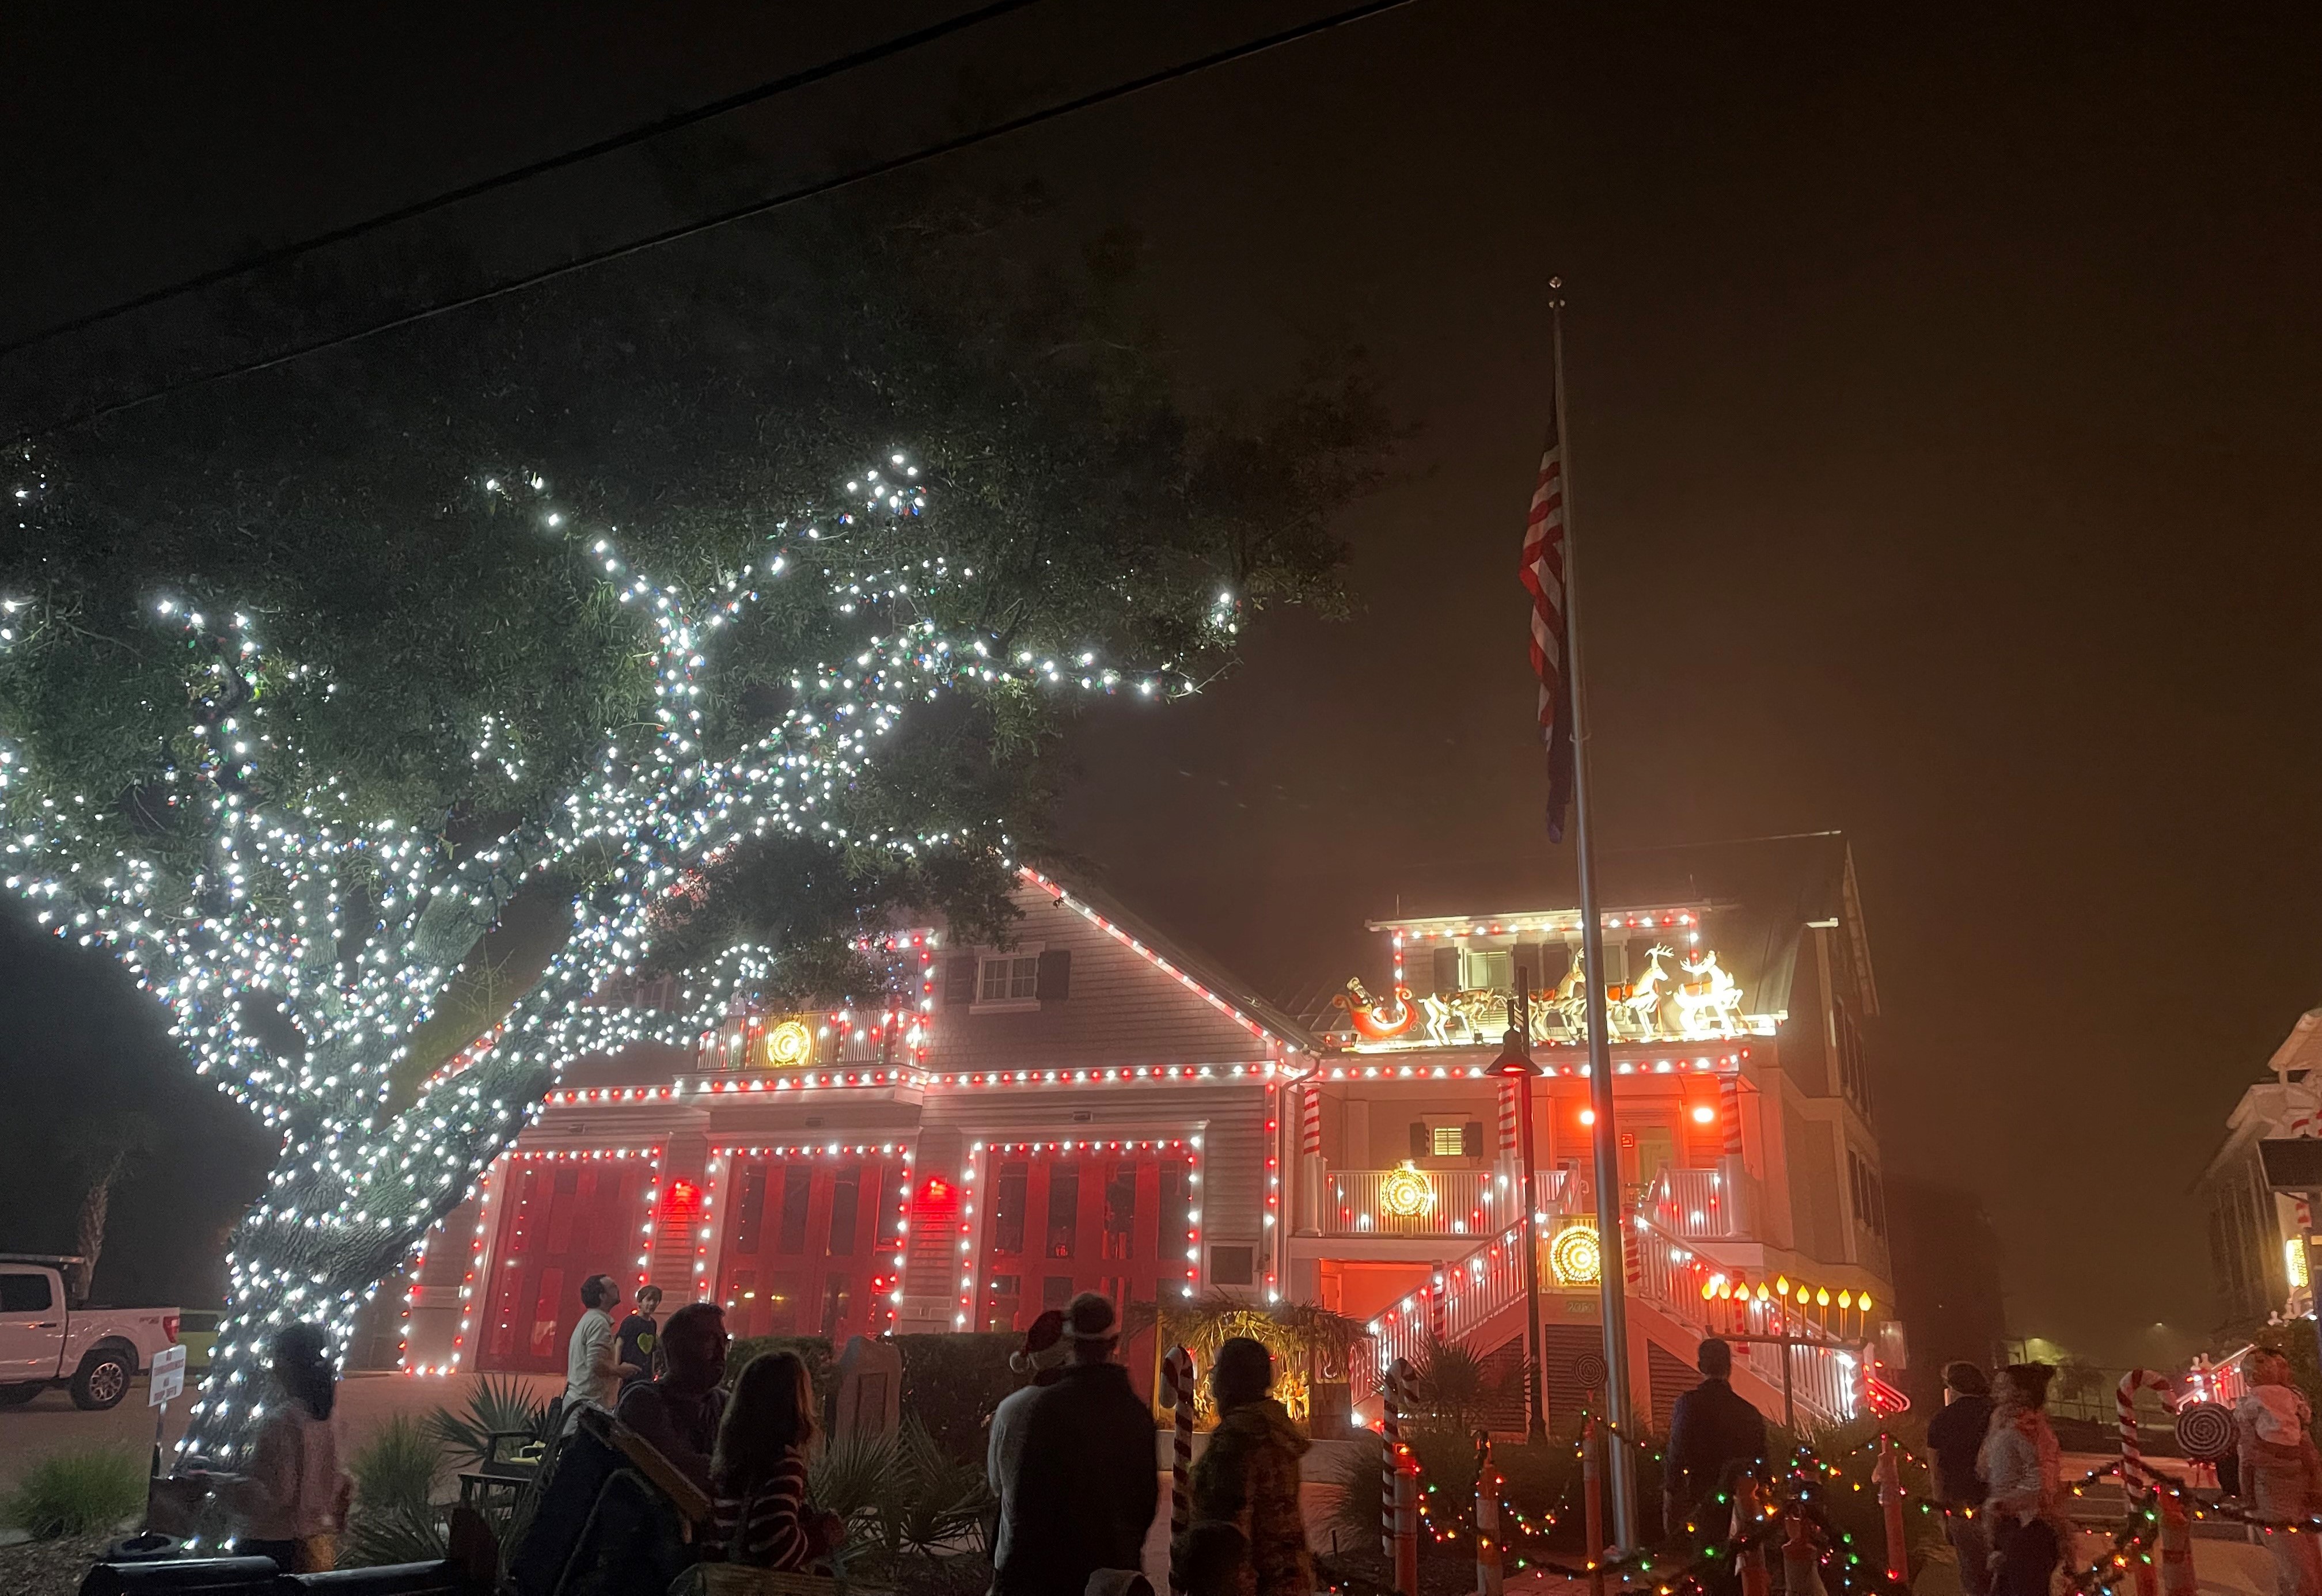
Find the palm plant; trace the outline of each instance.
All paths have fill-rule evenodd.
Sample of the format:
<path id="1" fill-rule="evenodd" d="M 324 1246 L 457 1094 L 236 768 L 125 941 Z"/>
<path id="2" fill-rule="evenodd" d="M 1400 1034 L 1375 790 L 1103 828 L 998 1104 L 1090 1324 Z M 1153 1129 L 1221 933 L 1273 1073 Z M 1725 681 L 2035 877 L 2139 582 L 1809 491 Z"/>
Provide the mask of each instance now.
<path id="1" fill-rule="evenodd" d="M 463 1413 L 439 1407 L 427 1418 L 428 1429 L 458 1464 L 480 1464 L 492 1455 L 493 1436 L 521 1435 L 535 1442 L 547 1440 L 549 1404 L 535 1398 L 521 1379 L 479 1374 L 471 1387 L 468 1404 Z"/>
<path id="2" fill-rule="evenodd" d="M 945 1454 L 922 1425 L 913 1418 L 892 1438 L 882 1512 L 888 1549 L 934 1557 L 956 1550 L 971 1534 L 978 1533 L 991 1498 L 982 1465 L 955 1459 Z"/>
<path id="3" fill-rule="evenodd" d="M 819 1507 L 838 1516 L 849 1524 L 849 1562 L 866 1556 L 890 1568 L 901 1559 L 945 1561 L 979 1545 L 981 1522 L 991 1502 L 981 1464 L 951 1457 L 919 1420 L 912 1418 L 898 1431 L 882 1436 L 859 1433 L 832 1438 L 809 1466 L 809 1494 Z"/>
<path id="4" fill-rule="evenodd" d="M 1422 1351 L 1416 1369 L 1418 1399 L 1423 1417 L 1464 1436 L 1473 1431 L 1498 1404 L 1502 1395 L 1501 1382 L 1468 1345 L 1431 1337 Z"/>

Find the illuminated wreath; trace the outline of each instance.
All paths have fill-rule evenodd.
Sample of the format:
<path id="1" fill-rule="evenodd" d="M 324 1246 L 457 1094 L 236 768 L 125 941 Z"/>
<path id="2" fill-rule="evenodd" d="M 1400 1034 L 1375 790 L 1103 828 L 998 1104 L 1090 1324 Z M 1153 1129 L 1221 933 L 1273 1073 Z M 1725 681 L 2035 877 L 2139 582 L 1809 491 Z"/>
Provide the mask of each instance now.
<path id="1" fill-rule="evenodd" d="M 791 1017 L 771 1026 L 764 1035 L 763 1050 L 766 1066 L 775 1068 L 800 1068 L 812 1062 L 814 1048 L 814 1034 L 805 1020 Z"/>
<path id="2" fill-rule="evenodd" d="M 1602 1248 L 1594 1227 L 1577 1223 L 1560 1231 L 1550 1245 L 1550 1264 L 1558 1280 L 1565 1285 L 1586 1285 L 1598 1282 L 1602 1265 Z"/>
<path id="3" fill-rule="evenodd" d="M 1435 1205 L 1436 1193 L 1429 1177 L 1406 1160 L 1400 1167 L 1389 1172 L 1382 1182 L 1379 1196 L 1380 1206 L 1387 1215 L 1399 1218 L 1417 1218 L 1431 1211 Z"/>

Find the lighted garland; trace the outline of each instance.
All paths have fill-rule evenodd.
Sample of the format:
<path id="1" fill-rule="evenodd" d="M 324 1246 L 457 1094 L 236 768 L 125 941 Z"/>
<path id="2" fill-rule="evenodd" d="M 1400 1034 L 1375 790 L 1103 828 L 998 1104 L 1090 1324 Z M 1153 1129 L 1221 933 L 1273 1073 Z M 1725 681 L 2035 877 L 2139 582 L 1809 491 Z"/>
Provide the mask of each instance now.
<path id="1" fill-rule="evenodd" d="M 609 735 L 590 775 L 487 845 L 455 852 L 431 831 L 390 818 L 359 821 L 337 777 L 314 771 L 296 732 L 303 698 L 339 691 L 327 664 L 272 656 L 250 616 L 162 597 L 152 613 L 186 643 L 188 724 L 169 740 L 161 783 L 168 806 L 201 822 L 201 866 L 181 880 L 104 828 L 102 806 L 60 787 L 16 742 L 0 741 L 4 880 L 56 935 L 110 949 L 171 1012 L 174 1034 L 206 1075 L 285 1137 L 264 1197 L 236 1227 L 229 1255 L 230 1304 L 183 1448 L 231 1463 L 263 1408 L 258 1344 L 271 1327 L 319 1318 L 343 1353 L 358 1309 L 537 1113 L 542 1094 L 571 1058 L 647 1039 L 684 1041 L 709 1027 L 750 973 L 745 955 L 690 987 L 683 1017 L 583 1004 L 588 993 L 635 969 L 650 948 L 652 906 L 749 837 L 784 834 L 908 858 L 960 843 L 950 834 L 850 833 L 829 811 L 913 704 L 960 689 L 1063 689 L 1170 697 L 1196 685 L 1175 665 L 1131 676 L 1099 665 L 1094 654 L 944 634 L 919 600 L 974 573 L 896 552 L 926 505 L 916 469 L 895 455 L 892 478 L 866 471 L 823 524 L 778 526 L 762 555 L 698 587 L 664 586 L 629 569 L 607 536 L 579 542 L 618 604 L 643 617 L 653 645 L 655 708 L 650 725 Z M 703 745 L 706 650 L 772 584 L 818 580 L 833 612 L 889 616 L 850 653 L 800 669 L 776 724 L 722 756 Z M 458 966 L 526 880 L 585 859 L 595 881 L 575 902 L 571 936 L 493 1034 L 398 1100 L 412 1035 L 434 1015 Z M 0 597 L 0 654 L 35 643 L 62 621 L 37 599 Z M 574 536 L 542 478 L 482 482 L 485 495 L 529 508 L 553 534 Z M 525 755 L 495 717 L 477 726 L 471 761 L 519 780 Z M 1222 643 L 1237 630 L 1230 594 L 1211 604 L 1203 637 Z M 282 1019 L 296 1028 L 294 1051 L 279 1051 Z"/>

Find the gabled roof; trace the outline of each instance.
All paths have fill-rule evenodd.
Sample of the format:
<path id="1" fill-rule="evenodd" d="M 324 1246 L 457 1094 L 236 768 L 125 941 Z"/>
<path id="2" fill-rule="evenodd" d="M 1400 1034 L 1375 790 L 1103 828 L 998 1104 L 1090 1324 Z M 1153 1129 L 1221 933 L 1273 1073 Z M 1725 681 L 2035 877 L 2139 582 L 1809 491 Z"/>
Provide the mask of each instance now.
<path id="1" fill-rule="evenodd" d="M 1024 882 L 1041 890 L 1147 961 L 1253 1034 L 1275 1041 L 1286 1050 L 1313 1054 L 1324 1051 L 1325 1044 L 1308 1026 L 1264 998 L 1207 955 L 1160 930 L 1102 891 L 1075 882 L 1070 886 L 1026 866 L 1018 872 Z"/>

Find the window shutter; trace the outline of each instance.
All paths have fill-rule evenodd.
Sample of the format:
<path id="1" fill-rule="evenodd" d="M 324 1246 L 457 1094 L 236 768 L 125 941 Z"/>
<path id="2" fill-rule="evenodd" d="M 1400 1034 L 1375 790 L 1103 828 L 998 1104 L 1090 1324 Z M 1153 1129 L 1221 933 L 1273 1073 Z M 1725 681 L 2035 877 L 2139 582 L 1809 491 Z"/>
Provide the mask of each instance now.
<path id="1" fill-rule="evenodd" d="M 1439 995 L 1458 990 L 1458 950 L 1455 947 L 1443 947 L 1433 950 L 1433 972 L 1434 992 Z"/>
<path id="2" fill-rule="evenodd" d="M 946 1007 L 968 1005 L 975 999 L 979 962 L 975 955 L 953 956 L 947 962 L 946 980 L 945 1001 Z"/>
<path id="3" fill-rule="evenodd" d="M 1461 1142 L 1462 1156 L 1472 1159 L 1481 1157 L 1483 1153 L 1483 1126 L 1481 1122 L 1466 1122 L 1461 1128 Z"/>
<path id="4" fill-rule="evenodd" d="M 1036 997 L 1042 1000 L 1061 1000 L 1069 998 L 1071 954 L 1067 950 L 1043 951 L 1038 956 Z"/>
<path id="5" fill-rule="evenodd" d="M 1409 1156 L 1414 1160 L 1431 1156 L 1431 1142 L 1428 1126 L 1422 1121 L 1411 1123 L 1409 1129 Z"/>

